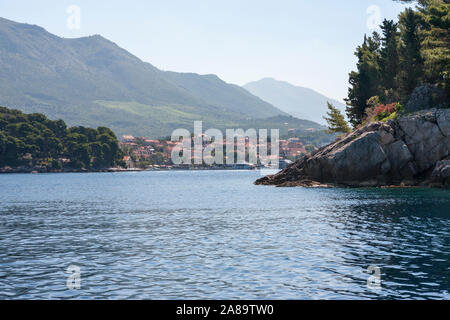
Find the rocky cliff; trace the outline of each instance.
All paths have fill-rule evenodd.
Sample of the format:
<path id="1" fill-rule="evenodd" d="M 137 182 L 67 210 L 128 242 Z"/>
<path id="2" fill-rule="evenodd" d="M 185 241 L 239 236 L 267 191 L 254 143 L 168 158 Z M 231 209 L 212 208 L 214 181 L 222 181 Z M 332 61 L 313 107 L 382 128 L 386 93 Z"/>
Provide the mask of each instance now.
<path id="1" fill-rule="evenodd" d="M 256 181 L 256 185 L 299 186 L 350 186 L 354 187 L 407 186 L 450 187 L 450 109 L 430 109 L 405 116 L 385 122 L 377 122 L 371 123 L 320 149 L 310 156 L 306 156 L 275 175 L 265 177 Z"/>

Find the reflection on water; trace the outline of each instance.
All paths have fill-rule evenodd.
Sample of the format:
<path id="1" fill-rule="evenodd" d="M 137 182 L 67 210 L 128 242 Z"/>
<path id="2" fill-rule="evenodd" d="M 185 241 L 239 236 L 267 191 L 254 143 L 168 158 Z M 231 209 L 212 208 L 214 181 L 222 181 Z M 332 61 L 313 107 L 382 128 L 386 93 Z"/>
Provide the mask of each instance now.
<path id="1" fill-rule="evenodd" d="M 445 190 L 401 189 L 325 189 L 279 188 L 255 186 L 251 183 L 260 176 L 256 172 L 190 172 L 100 173 L 79 174 L 0 175 L 0 298 L 34 298 L 217 299 L 390 299 L 450 298 L 449 272 L 450 268 L 450 192 Z M 81 269 L 81 290 L 69 290 L 66 286 L 68 265 L 78 265 Z M 381 268 L 381 291 L 367 287 L 367 268 L 372 265 Z"/>

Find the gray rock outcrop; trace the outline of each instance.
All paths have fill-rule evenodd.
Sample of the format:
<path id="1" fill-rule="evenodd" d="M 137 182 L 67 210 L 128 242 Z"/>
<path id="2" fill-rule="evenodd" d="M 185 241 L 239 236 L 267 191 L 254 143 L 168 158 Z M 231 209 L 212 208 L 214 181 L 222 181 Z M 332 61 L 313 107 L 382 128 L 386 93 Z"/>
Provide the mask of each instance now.
<path id="1" fill-rule="evenodd" d="M 396 120 L 370 123 L 312 154 L 299 160 L 277 174 L 259 179 L 255 183 L 261 185 L 294 186 L 321 186 L 326 185 L 359 186 L 385 186 L 396 185 L 415 186 L 419 185 L 448 187 L 450 183 L 450 109 L 430 109 L 401 117 Z"/>

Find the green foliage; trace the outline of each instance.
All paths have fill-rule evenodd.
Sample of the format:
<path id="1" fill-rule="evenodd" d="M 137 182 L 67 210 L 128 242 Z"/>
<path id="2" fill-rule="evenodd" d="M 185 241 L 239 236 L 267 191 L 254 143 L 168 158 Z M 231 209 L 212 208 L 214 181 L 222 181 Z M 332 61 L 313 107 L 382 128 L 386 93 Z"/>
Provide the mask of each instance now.
<path id="1" fill-rule="evenodd" d="M 150 158 L 150 164 L 153 165 L 160 165 L 164 164 L 166 159 L 162 153 L 158 152 L 152 154 Z"/>
<path id="2" fill-rule="evenodd" d="M 398 24 L 394 23 L 394 21 L 385 19 L 380 27 L 383 33 L 382 38 L 382 46 L 380 50 L 379 59 L 380 68 L 381 76 L 381 87 L 387 90 L 392 89 L 396 89 L 397 87 L 395 79 L 399 71 L 399 54 L 398 49 L 399 45 L 399 41 Z"/>
<path id="3" fill-rule="evenodd" d="M 362 121 L 365 115 L 365 110 L 367 106 L 367 101 L 370 97 L 378 95 L 379 92 L 380 76 L 379 57 L 380 37 L 376 32 L 370 37 L 365 37 L 363 44 L 357 48 L 355 55 L 358 57 L 357 70 L 350 73 L 349 82 L 351 86 L 349 89 L 348 97 L 346 100 L 348 106 L 346 111 L 350 122 L 354 127 L 358 126 Z"/>
<path id="4" fill-rule="evenodd" d="M 400 49 L 401 61 L 401 70 L 397 76 L 399 91 L 402 97 L 402 101 L 406 102 L 412 92 L 419 84 L 423 76 L 423 60 L 421 54 L 421 42 L 419 32 L 419 15 L 413 9 L 407 9 L 404 13 L 400 15 L 401 43 Z"/>
<path id="5" fill-rule="evenodd" d="M 391 103 L 393 104 L 383 105 L 378 105 L 375 109 L 375 113 L 374 120 L 379 121 L 386 121 L 390 119 L 395 119 L 398 115 L 398 114 L 402 113 L 404 109 L 402 105 L 399 103 Z"/>
<path id="6" fill-rule="evenodd" d="M 326 130 L 319 130 L 319 131 L 297 134 L 299 133 L 290 133 L 286 136 L 282 136 L 282 139 L 296 138 L 300 138 L 300 141 L 305 145 L 311 145 L 317 148 L 327 145 L 335 140 L 338 135 L 336 134 L 331 134 Z"/>
<path id="7" fill-rule="evenodd" d="M 329 111 L 328 110 L 327 115 L 329 117 L 324 117 L 328 124 L 328 132 L 331 133 L 347 133 L 351 132 L 351 130 L 341 112 L 330 103 L 329 102 L 327 103 Z"/>
<path id="8" fill-rule="evenodd" d="M 375 106 L 369 99 L 374 96 L 378 96 L 378 103 L 388 105 L 399 101 L 406 106 L 406 110 L 412 109 L 448 106 L 448 98 L 450 91 L 450 5 L 448 0 L 399 0 L 401 2 L 418 4 L 416 9 L 407 8 L 404 12 L 400 14 L 398 24 L 393 21 L 384 20 L 381 26 L 382 34 L 380 43 L 379 37 L 375 32 L 372 37 L 365 37 L 363 44 L 357 48 L 356 55 L 358 57 L 357 70 L 350 73 L 349 78 L 350 86 L 347 101 L 347 114 L 353 126 L 357 127 L 362 123 L 374 118 Z M 430 87 L 441 88 L 444 93 L 438 100 L 445 102 L 436 104 L 435 90 L 422 90 L 412 97 L 413 91 L 427 83 Z M 429 97 L 422 96 L 425 91 L 429 93 Z M 409 102 L 413 97 L 415 101 Z M 427 101 L 431 103 L 421 103 Z"/>
<path id="9" fill-rule="evenodd" d="M 60 158 L 70 159 L 69 166 L 75 168 L 98 168 L 114 166 L 121 161 L 122 156 L 116 136 L 110 129 L 103 127 L 96 129 L 81 127 L 67 128 L 63 120 L 51 121 L 41 114 L 24 114 L 19 111 L 0 107 L 0 166 L 12 166 L 25 165 L 45 163 L 53 169 L 59 170 L 63 167 Z"/>
<path id="10" fill-rule="evenodd" d="M 63 167 L 61 161 L 59 161 L 55 159 L 53 159 L 51 165 L 52 169 L 59 170 L 61 170 Z"/>
<path id="11" fill-rule="evenodd" d="M 385 122 L 389 120 L 394 120 L 398 118 L 398 116 L 397 112 L 394 112 L 389 115 L 381 119 L 380 121 Z"/>
<path id="12" fill-rule="evenodd" d="M 429 4 L 426 8 L 419 11 L 420 13 L 423 31 L 422 54 L 424 61 L 424 77 L 426 82 L 435 84 L 447 91 L 450 89 L 450 6 L 449 2 L 445 3 L 439 1 Z"/>

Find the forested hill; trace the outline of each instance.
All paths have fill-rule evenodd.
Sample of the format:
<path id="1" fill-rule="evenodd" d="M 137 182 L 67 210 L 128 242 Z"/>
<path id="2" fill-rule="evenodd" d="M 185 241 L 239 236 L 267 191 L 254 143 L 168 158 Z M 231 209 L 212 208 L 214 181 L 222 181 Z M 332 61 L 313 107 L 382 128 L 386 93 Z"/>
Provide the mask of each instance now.
<path id="1" fill-rule="evenodd" d="M 19 109 L 25 112 L 38 112 L 43 113 L 53 119 L 64 119 L 70 125 L 78 124 L 92 127 L 108 126 L 117 134 L 128 134 L 156 137 L 170 135 L 175 128 L 191 126 L 194 120 L 202 120 L 212 127 L 222 128 L 239 126 L 249 120 L 281 116 L 286 114 L 240 87 L 226 83 L 214 75 L 187 74 L 162 71 L 148 63 L 142 61 L 117 45 L 99 35 L 75 39 L 66 39 L 58 37 L 35 25 L 23 24 L 0 18 L 0 105 Z"/>
<path id="2" fill-rule="evenodd" d="M 12 110 L 0 106 L 0 167 L 7 166 L 15 167 L 19 166 L 32 167 L 36 166 L 45 167 L 52 170 L 60 170 L 64 168 L 84 169 L 91 169 L 106 168 L 122 164 L 122 154 L 115 134 L 109 129 L 105 127 L 100 127 L 96 129 L 81 127 L 68 128 L 63 120 L 51 121 L 41 114 L 25 114 L 18 110 Z"/>

